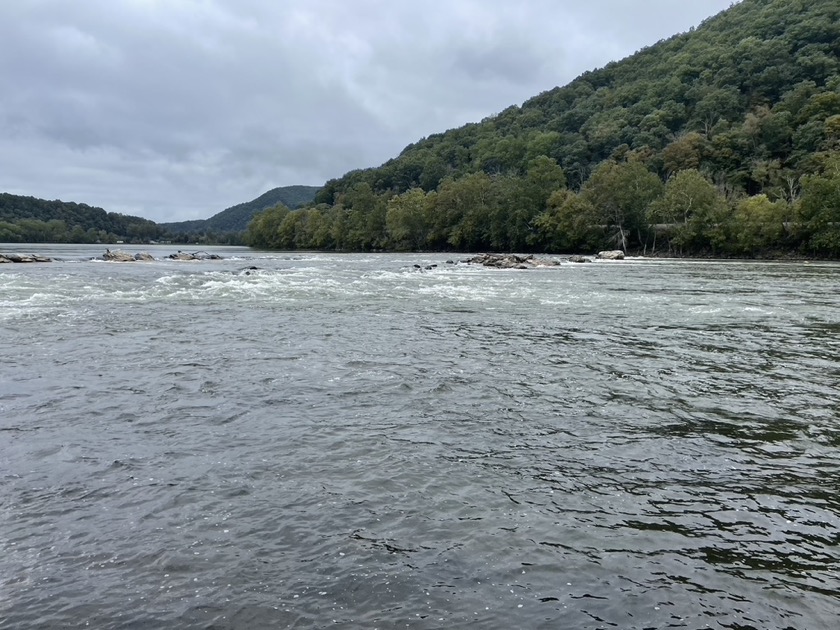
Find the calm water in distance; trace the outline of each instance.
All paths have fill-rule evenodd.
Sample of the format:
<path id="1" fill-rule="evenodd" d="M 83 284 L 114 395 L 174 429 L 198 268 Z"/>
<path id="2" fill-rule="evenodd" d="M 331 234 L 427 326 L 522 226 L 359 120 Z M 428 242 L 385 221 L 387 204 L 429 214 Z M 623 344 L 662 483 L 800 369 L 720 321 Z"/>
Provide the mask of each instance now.
<path id="1" fill-rule="evenodd" d="M 222 261 L 125 263 L 91 262 L 102 246 L 6 246 L 1 251 L 50 254 L 61 262 L 0 265 L 0 623 L 3 628 L 597 628 L 834 629 L 840 614 L 840 264 L 639 260 L 509 272 L 446 262 L 454 255 L 352 255 L 260 253 L 243 248 L 215 248 Z M 182 246 L 135 247 L 161 258 Z"/>

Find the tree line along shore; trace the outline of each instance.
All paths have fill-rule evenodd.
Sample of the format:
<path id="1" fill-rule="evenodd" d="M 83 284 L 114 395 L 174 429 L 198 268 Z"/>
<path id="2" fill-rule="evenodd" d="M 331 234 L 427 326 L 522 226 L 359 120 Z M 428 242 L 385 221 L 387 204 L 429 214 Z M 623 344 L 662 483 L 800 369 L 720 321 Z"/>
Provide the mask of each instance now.
<path id="1" fill-rule="evenodd" d="M 248 231 L 249 243 L 262 247 L 334 249 L 349 251 L 384 249 L 591 252 L 614 247 L 639 253 L 696 256 L 840 256 L 840 3 L 817 0 L 743 0 L 693 29 L 659 42 L 627 58 L 581 75 L 566 86 L 554 88 L 482 121 L 423 138 L 377 168 L 352 171 L 325 184 L 308 210 L 291 214 L 279 207 L 257 218 Z"/>
<path id="2" fill-rule="evenodd" d="M 245 244 L 266 249 L 347 251 L 438 251 L 588 254 L 611 249 L 647 256 L 840 258 L 840 3 L 821 0 L 742 0 L 694 29 L 659 42 L 623 60 L 606 65 L 483 120 L 418 140 L 379 167 L 351 171 L 319 187 L 287 187 L 218 214 L 215 221 L 160 224 L 72 204 L 49 208 L 0 195 L 0 242 L 144 242 L 165 238 L 177 242 Z M 175 228 L 193 230 L 176 238 L 170 235 Z"/>

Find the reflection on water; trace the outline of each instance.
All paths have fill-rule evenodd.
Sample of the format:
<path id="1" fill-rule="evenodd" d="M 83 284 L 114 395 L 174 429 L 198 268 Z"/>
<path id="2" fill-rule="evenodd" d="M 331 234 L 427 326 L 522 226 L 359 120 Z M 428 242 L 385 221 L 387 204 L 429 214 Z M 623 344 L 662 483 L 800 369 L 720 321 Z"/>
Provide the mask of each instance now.
<path id="1" fill-rule="evenodd" d="M 644 261 L 574 266 L 520 273 L 451 265 L 436 256 L 269 255 L 243 250 L 221 262 L 125 264 L 70 262 L 0 269 L 0 589 L 0 627 L 366 627 L 771 628 L 832 628 L 840 611 L 838 366 L 837 265 Z"/>

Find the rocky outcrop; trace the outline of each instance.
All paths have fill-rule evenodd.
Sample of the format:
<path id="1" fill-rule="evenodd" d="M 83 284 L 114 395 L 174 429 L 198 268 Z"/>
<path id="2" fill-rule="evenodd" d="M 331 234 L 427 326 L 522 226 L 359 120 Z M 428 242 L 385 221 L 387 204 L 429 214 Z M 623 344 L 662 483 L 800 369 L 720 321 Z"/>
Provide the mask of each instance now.
<path id="1" fill-rule="evenodd" d="M 531 255 L 501 254 L 482 254 L 463 261 L 469 264 L 479 264 L 486 267 L 505 269 L 530 269 L 542 267 L 551 267 L 560 265 L 557 261 L 545 259 L 539 259 Z"/>
<path id="2" fill-rule="evenodd" d="M 620 250 L 611 250 L 609 251 L 602 251 L 597 254 L 595 258 L 602 260 L 624 260 L 625 256 L 624 252 Z"/>
<path id="3" fill-rule="evenodd" d="M 144 252 L 133 254 L 121 251 L 112 251 L 106 248 L 106 252 L 102 255 L 102 260 L 116 262 L 151 261 L 157 260 L 151 254 Z M 202 251 L 191 253 L 179 251 L 166 257 L 170 260 L 190 261 L 205 260 L 221 260 L 221 256 Z"/>
<path id="4" fill-rule="evenodd" d="M 206 260 L 222 260 L 221 256 L 202 251 L 191 253 L 179 251 L 175 254 L 171 254 L 166 258 L 173 260 L 187 261 Z"/>
<path id="5" fill-rule="evenodd" d="M 0 264 L 5 263 L 37 263 L 52 262 L 52 259 L 45 257 L 32 254 L 24 255 L 26 254 L 7 253 L 5 254 L 0 254 Z"/>
<path id="6" fill-rule="evenodd" d="M 153 260 L 155 259 L 148 254 L 132 254 L 121 251 L 112 251 L 106 248 L 106 252 L 102 256 L 102 260 L 113 262 L 132 262 L 138 260 Z"/>

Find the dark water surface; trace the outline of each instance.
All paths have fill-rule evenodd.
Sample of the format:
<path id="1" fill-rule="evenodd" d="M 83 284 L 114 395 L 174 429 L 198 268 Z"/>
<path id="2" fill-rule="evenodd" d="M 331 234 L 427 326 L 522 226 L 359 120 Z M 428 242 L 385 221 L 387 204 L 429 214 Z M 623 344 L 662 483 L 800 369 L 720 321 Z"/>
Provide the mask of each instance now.
<path id="1" fill-rule="evenodd" d="M 836 628 L 840 611 L 840 266 L 834 264 L 632 261 L 506 272 L 446 263 L 446 255 L 267 255 L 229 248 L 226 261 L 127 263 L 86 262 L 100 250 L 42 249 L 66 262 L 0 266 L 0 628 L 200 628 L 454 628 Z"/>

